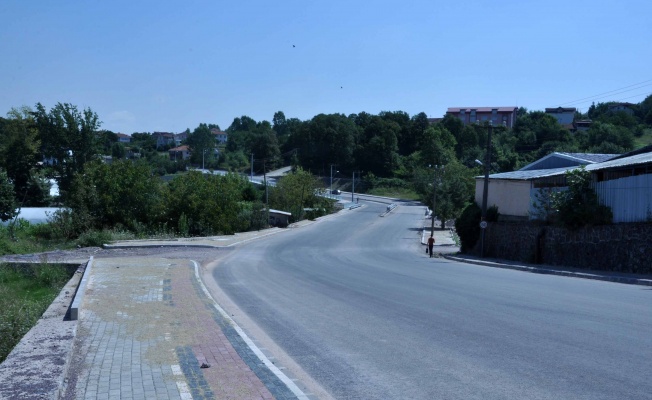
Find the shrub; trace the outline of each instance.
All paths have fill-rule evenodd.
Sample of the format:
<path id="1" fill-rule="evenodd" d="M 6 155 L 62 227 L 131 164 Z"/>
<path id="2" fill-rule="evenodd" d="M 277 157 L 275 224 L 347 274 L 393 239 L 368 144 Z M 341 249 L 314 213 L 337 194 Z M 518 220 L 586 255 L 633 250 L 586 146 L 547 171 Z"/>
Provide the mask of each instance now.
<path id="1" fill-rule="evenodd" d="M 103 230 L 99 231 L 95 230 L 90 230 L 92 231 L 87 231 L 81 234 L 77 240 L 77 244 L 82 247 L 100 247 L 104 244 L 109 242 L 112 240 L 112 236 L 110 232 Z"/>
<path id="2" fill-rule="evenodd" d="M 466 253 L 471 251 L 480 237 L 481 233 L 480 222 L 481 222 L 482 210 L 475 202 L 472 202 L 463 210 L 461 215 L 455 222 L 455 228 L 461 242 L 461 252 Z M 487 222 L 496 222 L 499 216 L 498 207 L 495 205 L 487 208 L 486 219 Z"/>

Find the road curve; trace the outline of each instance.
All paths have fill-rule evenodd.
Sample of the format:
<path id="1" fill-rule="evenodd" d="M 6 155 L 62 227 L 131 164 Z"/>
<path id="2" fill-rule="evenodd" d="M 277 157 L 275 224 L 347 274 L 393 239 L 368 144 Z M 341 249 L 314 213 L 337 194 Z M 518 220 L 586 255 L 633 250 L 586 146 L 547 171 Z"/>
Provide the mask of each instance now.
<path id="1" fill-rule="evenodd" d="M 224 258 L 213 271 L 214 280 L 230 301 L 227 309 L 243 328 L 271 340 L 278 351 L 284 353 L 333 397 L 345 399 L 426 399 L 435 398 L 460 399 L 646 399 L 652 392 L 652 310 L 652 292 L 648 288 L 503 270 L 427 258 L 418 240 L 424 207 L 404 204 L 382 218 L 386 205 L 363 201 L 365 206 L 346 214 L 241 246 Z"/>

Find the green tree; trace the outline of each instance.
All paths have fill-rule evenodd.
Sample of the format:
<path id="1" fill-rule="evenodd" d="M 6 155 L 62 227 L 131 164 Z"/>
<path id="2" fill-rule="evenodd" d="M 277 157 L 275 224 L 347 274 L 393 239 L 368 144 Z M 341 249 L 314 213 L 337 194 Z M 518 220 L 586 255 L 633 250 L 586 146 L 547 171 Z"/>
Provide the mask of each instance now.
<path id="1" fill-rule="evenodd" d="M 322 190 L 321 183 L 316 177 L 299 167 L 296 170 L 280 179 L 275 187 L 271 188 L 270 193 L 270 207 L 286 211 L 292 213 L 292 220 L 297 221 L 303 219 L 304 215 L 303 209 L 307 207 L 310 208 L 327 209 L 328 201 L 316 194 Z"/>
<path id="2" fill-rule="evenodd" d="M 566 179 L 568 183 L 568 190 L 548 193 L 552 200 L 553 208 L 556 212 L 553 217 L 562 225 L 571 229 L 576 229 L 585 225 L 594 225 L 607 224 L 612 222 L 613 216 L 611 209 L 604 205 L 600 204 L 597 195 L 591 186 L 591 174 L 583 166 L 566 172 Z"/>
<path id="3" fill-rule="evenodd" d="M 7 114 L 7 118 L 0 130 L 0 167 L 4 168 L 8 176 L 13 183 L 17 198 L 26 205 L 31 204 L 31 199 L 27 196 L 31 178 L 35 171 L 36 164 L 38 160 L 40 142 L 38 138 L 38 132 L 36 128 L 34 118 L 31 111 L 28 107 L 23 107 L 19 109 L 13 109 Z"/>
<path id="4" fill-rule="evenodd" d="M 475 185 L 473 177 L 473 171 L 454 159 L 446 165 L 436 169 L 431 168 L 418 170 L 415 176 L 414 185 L 415 189 L 420 195 L 420 200 L 432 209 L 435 201 L 434 208 L 435 215 L 443 221 L 457 218 L 473 197 Z M 442 224 L 442 229 L 446 228 Z"/>
<path id="5" fill-rule="evenodd" d="M 18 212 L 15 196 L 14 187 L 5 170 L 0 169 L 0 220 L 5 222 L 15 217 Z"/>
<path id="6" fill-rule="evenodd" d="M 601 153 L 606 151 L 606 154 L 623 153 L 632 150 L 634 146 L 634 138 L 632 132 L 627 128 L 606 123 L 594 122 L 586 133 L 578 135 L 579 140 L 581 140 L 581 147 L 589 152 Z"/>
<path id="7" fill-rule="evenodd" d="M 187 142 L 191 152 L 191 163 L 204 166 L 210 162 L 213 159 L 214 151 L 216 147 L 216 140 L 208 125 L 204 123 L 200 123 L 198 127 L 187 137 Z"/>
<path id="8" fill-rule="evenodd" d="M 247 206 L 243 201 L 244 192 L 249 184 L 246 179 L 234 174 L 228 174 L 224 176 L 200 173 L 195 171 L 186 174 L 177 176 L 170 182 L 166 200 L 168 225 L 174 227 L 180 226 L 180 221 L 184 221 L 190 235 L 198 235 L 232 234 L 237 232 L 246 231 L 250 226 L 250 220 L 242 218 L 242 212 Z"/>
<path id="9" fill-rule="evenodd" d="M 428 128 L 424 135 L 424 141 L 421 145 L 420 156 L 423 165 L 445 165 L 454 160 L 455 158 L 455 152 L 454 150 L 457 143 L 454 137 L 446 128 L 441 125 L 433 125 Z"/>
<path id="10" fill-rule="evenodd" d="M 351 168 L 354 164 L 354 154 L 358 133 L 358 129 L 353 121 L 341 114 L 319 114 L 301 125 L 288 139 L 286 149 L 296 149 L 300 164 L 306 169 L 314 171 L 320 171 L 323 176 L 328 173 L 329 164 L 336 164 L 341 169 Z"/>
<path id="11" fill-rule="evenodd" d="M 120 160 L 107 165 L 96 160 L 89 164 L 84 172 L 76 174 L 66 204 L 72 209 L 74 218 L 82 225 L 85 220 L 91 225 L 86 228 L 106 228 L 121 227 L 137 232 L 153 227 L 159 222 L 163 221 L 163 195 L 161 182 L 152 176 L 151 167 L 143 161 L 135 162 Z"/>
<path id="12" fill-rule="evenodd" d="M 97 133 L 100 123 L 97 115 L 89 108 L 80 112 L 77 107 L 67 103 L 58 103 L 48 112 L 42 104 L 38 103 L 34 114 L 42 146 L 43 155 L 53 161 L 52 166 L 59 184 L 60 192 L 65 196 L 70 188 L 74 175 L 83 171 L 84 165 L 92 159 L 96 151 Z"/>
<path id="13" fill-rule="evenodd" d="M 356 159 L 359 160 L 357 164 L 360 169 L 370 172 L 377 176 L 386 177 L 392 176 L 395 170 L 399 167 L 398 140 L 400 133 L 400 127 L 395 121 L 387 121 L 377 116 L 373 116 L 364 130 L 363 137 L 358 147 Z"/>

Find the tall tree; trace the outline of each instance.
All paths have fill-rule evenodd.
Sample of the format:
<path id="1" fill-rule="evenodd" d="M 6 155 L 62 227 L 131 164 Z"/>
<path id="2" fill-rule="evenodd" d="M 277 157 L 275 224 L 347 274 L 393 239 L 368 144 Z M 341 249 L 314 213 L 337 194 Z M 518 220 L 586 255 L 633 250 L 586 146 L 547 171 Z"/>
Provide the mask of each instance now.
<path id="1" fill-rule="evenodd" d="M 14 184 L 15 192 L 18 198 L 21 202 L 25 201 L 25 204 L 31 204 L 31 200 L 26 197 L 30 180 L 33 173 L 35 173 L 35 168 L 38 158 L 40 142 L 31 109 L 27 107 L 23 107 L 19 109 L 13 109 L 7 114 L 7 118 L 1 129 L 2 140 L 0 146 L 0 166 L 5 168 L 8 176 Z"/>
<path id="2" fill-rule="evenodd" d="M 208 125 L 204 123 L 200 123 L 198 127 L 186 138 L 191 151 L 191 162 L 200 165 L 204 165 L 213 159 L 214 150 L 216 147 L 216 139 Z"/>
<path id="3" fill-rule="evenodd" d="M 15 197 L 14 187 L 12 183 L 4 170 L 0 169 L 0 220 L 4 222 L 9 220 L 16 216 L 18 211 L 16 202 Z"/>
<path id="4" fill-rule="evenodd" d="M 97 131 L 101 124 L 96 113 L 89 108 L 79 111 L 76 106 L 66 103 L 58 103 L 48 112 L 42 104 L 38 103 L 34 114 L 42 145 L 43 155 L 53 161 L 52 167 L 55 171 L 61 193 L 65 196 L 69 189 L 75 173 L 82 172 L 86 163 L 91 160 L 96 151 Z"/>

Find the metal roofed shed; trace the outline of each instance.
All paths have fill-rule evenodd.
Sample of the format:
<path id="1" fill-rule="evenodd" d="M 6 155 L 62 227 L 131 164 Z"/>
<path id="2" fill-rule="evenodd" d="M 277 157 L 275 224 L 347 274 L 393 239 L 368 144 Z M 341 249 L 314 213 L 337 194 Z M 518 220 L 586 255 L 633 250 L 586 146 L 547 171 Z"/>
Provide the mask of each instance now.
<path id="1" fill-rule="evenodd" d="M 538 170 L 514 171 L 489 175 L 488 206 L 497 206 L 502 219 L 508 219 L 525 220 L 529 219 L 532 209 L 532 200 L 538 191 L 544 187 L 553 187 L 557 188 L 566 186 L 566 172 L 576 168 L 576 166 Z M 475 202 L 481 205 L 484 187 L 484 176 L 476 176 Z"/>
<path id="2" fill-rule="evenodd" d="M 520 171 L 531 170 L 539 170 L 546 169 L 567 167 L 585 165 L 597 163 L 601 163 L 619 156 L 618 154 L 604 154 L 582 153 L 553 152 L 544 157 L 529 164 L 521 168 Z"/>
<path id="3" fill-rule="evenodd" d="M 289 223 L 289 219 L 292 214 L 290 212 L 280 211 L 282 210 L 268 209 L 269 217 L 268 223 L 272 226 L 283 227 L 287 227 Z"/>

